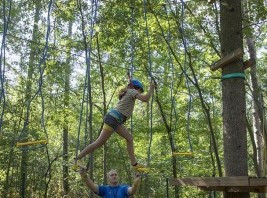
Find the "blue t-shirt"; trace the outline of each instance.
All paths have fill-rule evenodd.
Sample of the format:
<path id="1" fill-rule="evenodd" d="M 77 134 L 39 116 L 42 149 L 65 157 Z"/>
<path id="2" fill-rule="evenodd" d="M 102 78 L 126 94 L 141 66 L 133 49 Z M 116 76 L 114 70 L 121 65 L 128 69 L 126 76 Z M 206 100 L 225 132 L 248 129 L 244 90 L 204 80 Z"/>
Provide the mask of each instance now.
<path id="1" fill-rule="evenodd" d="M 127 198 L 129 197 L 128 192 L 128 190 L 129 186 L 125 185 L 121 185 L 114 187 L 107 185 L 103 185 L 99 186 L 99 193 L 97 195 L 101 196 L 99 197 L 108 198 Z"/>

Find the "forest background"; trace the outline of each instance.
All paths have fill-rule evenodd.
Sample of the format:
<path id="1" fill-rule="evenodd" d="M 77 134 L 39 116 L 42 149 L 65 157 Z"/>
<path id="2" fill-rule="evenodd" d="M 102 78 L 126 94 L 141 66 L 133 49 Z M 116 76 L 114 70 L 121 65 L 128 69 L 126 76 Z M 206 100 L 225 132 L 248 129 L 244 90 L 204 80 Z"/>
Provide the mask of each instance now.
<path id="1" fill-rule="evenodd" d="M 93 197 L 92 193 L 82 184 L 79 175 L 70 169 L 71 163 L 79 151 L 98 137 L 103 123 L 103 115 L 118 102 L 118 91 L 128 84 L 128 73 L 143 82 L 147 91 L 151 76 L 157 81 L 158 88 L 149 104 L 137 102 L 132 119 L 126 123 L 134 137 L 134 141 L 137 158 L 151 168 L 150 174 L 143 179 L 136 197 L 222 197 L 221 193 L 203 192 L 193 188 L 175 188 L 168 186 L 167 178 L 193 176 L 220 176 L 223 171 L 223 139 L 221 87 L 221 71 L 211 72 L 210 65 L 220 59 L 220 36 L 219 2 L 210 3 L 204 0 L 172 1 L 137 1 L 113 0 L 97 1 L 69 0 L 21 0 L 0 0 L 1 4 L 0 99 L 0 197 L 62 197 L 66 194 L 70 197 Z M 266 24 L 267 2 L 263 0 L 243 0 L 244 60 L 253 59 L 255 64 L 245 71 L 246 79 L 246 86 L 249 175 L 266 176 L 266 142 L 264 138 L 266 131 L 266 118 L 267 76 L 265 64 L 267 60 L 267 28 Z M 107 183 L 106 172 L 112 168 L 118 170 L 122 183 L 131 184 L 133 178 L 124 140 L 114 133 L 105 146 L 95 151 L 89 161 L 89 174 L 97 184 Z M 48 144 L 37 144 L 19 147 L 17 143 L 48 139 Z M 194 156 L 173 156 L 178 152 L 192 152 Z"/>

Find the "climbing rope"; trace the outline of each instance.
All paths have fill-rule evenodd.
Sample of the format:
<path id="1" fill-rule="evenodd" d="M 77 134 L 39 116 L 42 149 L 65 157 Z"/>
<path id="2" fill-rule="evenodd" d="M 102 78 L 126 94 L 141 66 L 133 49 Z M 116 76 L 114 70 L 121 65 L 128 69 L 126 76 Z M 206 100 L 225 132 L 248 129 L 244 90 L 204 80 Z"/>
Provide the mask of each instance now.
<path id="1" fill-rule="evenodd" d="M 144 8 L 143 8 L 145 24 L 145 31 L 147 39 L 148 55 L 149 67 L 148 71 L 150 79 L 151 77 L 151 83 L 153 79 L 154 81 L 152 74 L 152 64 L 151 57 L 150 40 L 148 27 L 147 14 L 147 1 L 145 0 L 143 0 L 143 4 Z M 147 157 L 148 155 L 147 163 L 148 167 L 150 165 L 151 157 L 151 149 L 153 133 L 153 102 L 154 98 L 152 94 L 152 96 L 150 104 L 150 133 L 148 151 Z"/>
<path id="2" fill-rule="evenodd" d="M 47 20 L 47 29 L 45 37 L 45 46 L 43 49 L 41 57 L 38 64 L 39 73 L 39 77 L 37 89 L 33 96 L 29 99 L 26 109 L 26 115 L 23 127 L 19 136 L 20 141 L 23 135 L 23 138 L 27 138 L 28 135 L 26 130 L 28 130 L 31 105 L 32 102 L 39 94 L 41 98 L 41 109 L 42 107 L 41 116 L 41 127 L 42 127 L 46 137 L 46 144 L 42 141 L 32 141 L 23 143 L 18 143 L 18 146 L 23 146 L 21 150 L 26 152 L 30 150 L 33 150 L 38 148 L 45 147 L 48 164 L 50 164 L 50 160 L 49 153 L 47 145 L 48 136 L 45 125 L 45 120 L 44 116 L 45 106 L 44 99 L 42 91 L 43 81 L 43 76 L 46 66 L 45 62 L 47 58 L 48 44 L 48 42 L 51 30 L 50 25 L 50 17 L 53 0 L 50 0 L 49 3 L 48 7 Z M 21 196 L 25 197 L 26 174 L 22 179 L 21 192 Z M 36 144 L 44 143 L 45 144 L 38 147 L 27 147 L 31 145 L 32 145 Z M 46 174 L 45 178 L 46 180 L 48 175 L 48 183 L 51 179 L 51 174 Z M 47 197 L 47 190 L 48 188 L 46 184 L 45 197 Z M 47 180 L 46 183 L 47 185 Z"/>
<path id="3" fill-rule="evenodd" d="M 132 78 L 133 78 L 134 64 L 134 60 L 135 44 L 134 46 L 135 42 L 134 27 L 134 5 L 131 5 L 131 31 L 131 35 L 130 48 L 131 52 L 130 67 L 128 70 L 128 74 L 130 82 L 131 82 Z"/>
<path id="4" fill-rule="evenodd" d="M 47 30 L 45 38 L 45 45 L 43 50 L 42 55 L 40 59 L 38 65 L 39 71 L 40 77 L 39 75 L 38 85 L 37 89 L 35 93 L 28 102 L 27 106 L 26 115 L 26 116 L 23 128 L 20 134 L 19 139 L 20 141 L 24 132 L 28 126 L 29 122 L 30 109 L 32 101 L 39 95 L 41 96 L 42 111 L 41 114 L 41 125 L 44 130 L 46 137 L 48 140 L 48 135 L 45 127 L 44 120 L 44 110 L 45 110 L 43 94 L 42 93 L 43 77 L 44 71 L 46 67 L 45 60 L 46 62 L 48 47 L 48 42 L 50 34 L 50 16 L 52 4 L 53 0 L 50 0 L 48 8 L 47 23 Z M 42 66 L 43 64 L 43 68 Z"/>
<path id="5" fill-rule="evenodd" d="M 174 79 L 174 67 L 172 59 L 170 45 L 168 45 L 168 57 L 169 55 L 168 64 L 170 65 L 171 69 L 171 85 L 170 89 L 171 101 L 171 105 L 170 122 L 171 134 L 172 140 L 174 140 L 174 131 L 176 130 L 176 126 L 177 116 L 176 117 L 174 130 L 172 127 L 172 120 L 173 110 L 175 114 L 176 113 L 175 108 L 175 104 L 174 106 L 175 100 L 175 99 L 173 95 Z M 170 23 L 167 8 L 165 4 L 164 7 L 167 19 L 168 27 L 167 41 L 170 43 L 171 38 L 170 29 Z M 174 142 L 175 141 L 171 141 L 171 148 L 175 148 Z"/>
<path id="6" fill-rule="evenodd" d="M 190 151 L 192 154 L 193 150 L 191 141 L 190 126 L 191 113 L 192 101 L 192 97 L 191 93 L 190 84 L 187 73 L 186 74 L 186 69 L 184 71 L 186 81 L 186 85 L 188 92 L 188 102 L 187 119 L 186 129 L 188 142 Z M 184 47 L 184 68 L 186 68 L 187 61 L 187 42 L 185 37 L 184 36 L 184 24 L 185 6 L 185 2 L 182 0 L 181 1 L 182 8 L 181 13 L 181 19 L 180 23 L 181 25 L 180 30 L 182 37 L 182 39 Z"/>
<path id="7" fill-rule="evenodd" d="M 187 136 L 189 147 L 190 152 L 176 152 L 173 154 L 178 155 L 191 155 L 191 154 L 193 151 L 191 140 L 190 127 L 190 123 L 191 115 L 190 117 L 192 105 L 192 97 L 190 87 L 190 83 L 188 78 L 189 78 L 186 72 L 186 68 L 187 60 L 187 53 L 186 55 L 187 49 L 187 43 L 185 38 L 184 37 L 184 8 L 185 4 L 183 0 L 181 0 L 181 5 L 182 7 L 181 12 L 179 32 L 180 32 L 182 36 L 182 40 L 184 47 L 184 63 L 182 69 L 182 71 L 185 77 L 185 82 L 188 92 L 188 103 L 187 118 L 186 128 Z M 168 44 L 170 41 L 170 24 L 169 20 L 168 13 L 166 6 L 164 6 L 167 18 L 168 24 L 168 33 L 167 40 Z M 169 44 L 168 45 L 168 49 L 170 60 L 171 62 L 171 53 L 170 44 Z M 173 86 L 171 86 L 171 96 L 172 94 L 172 90 Z M 170 8 L 170 2 L 168 1 L 169 2 L 165 4 L 168 4 Z M 174 100 L 172 100 L 172 107 L 174 107 L 173 106 Z M 173 82 L 173 77 L 172 79 L 172 84 Z M 172 72 L 173 73 L 174 73 L 173 69 Z M 171 109 L 172 112 L 172 109 L 174 108 L 172 108 Z M 172 115 L 172 113 L 171 111 L 171 115 Z M 172 66 L 172 61 L 171 64 Z"/>
<path id="8" fill-rule="evenodd" d="M 91 15 L 90 24 L 89 43 L 87 46 L 87 38 L 85 30 L 85 21 L 82 9 L 81 2 L 79 0 L 78 4 L 82 20 L 82 31 L 84 43 L 86 58 L 85 56 L 86 62 L 86 73 L 85 77 L 83 93 L 82 102 L 81 106 L 79 123 L 78 128 L 77 139 L 75 155 L 77 159 L 80 143 L 80 138 L 81 126 L 83 114 L 84 103 L 85 99 L 85 95 L 87 96 L 86 101 L 87 105 L 86 112 L 86 117 L 87 119 L 88 112 L 89 111 L 89 116 L 89 120 L 92 119 L 92 110 L 91 81 L 90 77 L 91 75 L 91 51 L 93 34 L 94 30 L 94 26 L 96 22 L 98 5 L 98 1 L 96 0 L 96 1 L 92 0 Z M 93 123 L 89 122 L 89 131 L 91 131 L 92 131 L 92 124 Z M 87 129 L 88 125 L 87 127 L 88 120 L 86 119 L 86 120 L 85 127 L 85 131 L 88 131 Z M 89 102 L 89 110 L 88 110 L 88 100 Z M 92 136 L 89 138 L 92 139 Z"/>
<path id="9" fill-rule="evenodd" d="M 131 8 L 131 36 L 130 47 L 131 51 L 130 68 L 128 70 L 128 75 L 130 86 L 132 86 L 132 82 L 134 69 L 134 61 L 135 47 L 135 43 L 134 26 L 134 5 L 132 4 L 130 8 Z M 130 128 L 131 134 L 133 134 L 133 119 L 131 115 L 130 124 L 131 125 Z"/>

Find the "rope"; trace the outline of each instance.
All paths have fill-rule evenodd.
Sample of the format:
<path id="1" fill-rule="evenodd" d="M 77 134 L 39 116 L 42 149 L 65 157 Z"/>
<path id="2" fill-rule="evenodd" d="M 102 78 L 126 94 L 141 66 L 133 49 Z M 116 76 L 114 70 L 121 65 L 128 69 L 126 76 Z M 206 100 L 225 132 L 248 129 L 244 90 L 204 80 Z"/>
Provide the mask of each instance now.
<path id="1" fill-rule="evenodd" d="M 20 133 L 19 140 L 20 140 L 22 135 L 28 135 L 24 133 L 29 124 L 29 120 L 31 103 L 37 96 L 39 94 L 41 98 L 41 104 L 42 108 L 41 117 L 41 125 L 43 129 L 47 139 L 48 139 L 48 135 L 45 127 L 44 120 L 44 115 L 45 107 L 44 100 L 42 92 L 43 78 L 44 71 L 46 67 L 45 63 L 47 56 L 48 46 L 48 42 L 50 34 L 50 16 L 52 5 L 53 0 L 50 0 L 49 3 L 48 7 L 47 22 L 47 31 L 45 37 L 45 46 L 43 50 L 42 55 L 39 61 L 38 66 L 40 76 L 39 77 L 38 83 L 38 87 L 34 95 L 29 100 L 27 105 L 26 116 L 23 128 Z M 46 152 L 48 163 L 49 165 L 50 163 L 50 159 L 47 144 L 45 144 L 45 145 L 34 148 L 22 148 L 22 152 L 23 150 L 26 152 L 30 150 L 33 150 L 44 147 L 46 148 Z M 21 193 L 22 197 L 26 196 L 25 195 L 26 176 L 22 178 Z M 47 189 L 46 187 L 45 193 L 45 197 L 47 197 Z M 49 176 L 48 180 L 52 179 L 51 178 L 51 174 L 49 174 Z M 47 177 L 47 175 L 44 176 Z M 44 65 L 43 67 L 41 66 Z"/>
<path id="2" fill-rule="evenodd" d="M 184 46 L 184 60 L 183 67 L 181 67 L 183 73 L 185 77 L 185 82 L 188 92 L 188 103 L 187 120 L 186 129 L 188 142 L 190 150 L 190 152 L 193 152 L 192 143 L 191 143 L 190 124 L 191 113 L 192 101 L 192 97 L 190 87 L 189 77 L 187 73 L 186 74 L 186 69 L 183 69 L 186 67 L 187 61 L 187 43 L 185 38 L 184 37 L 184 10 L 185 4 L 183 0 L 181 0 L 182 9 L 181 10 L 181 17 L 179 31 L 182 37 L 182 41 Z M 169 33 L 167 39 L 169 52 L 171 55 L 171 48 L 169 42 L 170 39 L 169 38 L 170 36 Z M 170 28 L 169 19 L 167 12 L 166 6 L 165 5 L 165 9 L 167 17 L 169 29 L 168 31 L 170 32 Z M 169 0 L 168 3 L 169 7 L 171 7 Z M 173 104 L 173 99 L 172 102 Z M 172 72 L 173 74 L 173 71 Z"/>
<path id="3" fill-rule="evenodd" d="M 176 128 L 176 125 L 175 123 L 174 129 L 173 131 L 172 126 L 172 120 L 173 110 L 176 115 L 175 106 L 174 107 L 175 100 L 173 95 L 174 79 L 174 67 L 172 59 L 170 46 L 168 44 L 168 53 L 169 57 L 168 62 L 171 67 L 172 72 L 171 83 L 170 91 L 171 97 L 171 105 L 170 122 L 170 126 L 172 139 L 174 140 L 174 135 L 173 135 Z M 168 14 L 166 6 L 164 6 L 165 11 L 167 19 L 168 27 L 167 41 L 170 42 L 171 38 L 170 29 L 170 23 Z M 171 148 L 175 148 L 174 141 L 171 141 Z M 177 120 L 177 118 L 175 122 L 176 123 Z"/>
<path id="4" fill-rule="evenodd" d="M 39 72 L 40 76 L 38 82 L 38 87 L 35 93 L 29 101 L 27 106 L 26 115 L 26 116 L 23 128 L 20 135 L 19 140 L 20 140 L 23 133 L 29 123 L 29 118 L 31 102 L 36 98 L 38 94 L 40 94 L 42 101 L 42 115 L 41 124 L 44 129 L 47 138 L 48 138 L 44 125 L 44 102 L 42 92 L 43 77 L 44 71 L 46 67 L 45 63 L 47 55 L 48 47 L 48 41 L 50 34 L 50 14 L 53 0 L 50 0 L 48 9 L 47 24 L 47 30 L 45 40 L 45 45 L 43 50 L 42 55 L 40 59 L 38 64 Z M 42 69 L 42 67 L 43 63 L 44 65 Z"/>
<path id="5" fill-rule="evenodd" d="M 43 70 L 41 66 L 45 61 L 47 56 L 48 46 L 48 42 L 50 34 L 51 29 L 50 22 L 50 16 L 53 0 L 50 0 L 48 8 L 47 21 L 47 27 L 46 38 L 45 47 L 43 53 L 43 57 L 40 62 L 39 65 L 40 78 L 39 83 L 40 93 L 42 104 L 42 125 L 47 141 L 48 139 L 48 134 L 45 125 L 45 118 L 44 114 L 45 110 L 45 106 L 44 99 L 42 91 L 43 78 L 43 74 L 46 67 L 46 65 L 45 64 Z M 49 167 L 50 162 L 50 158 L 47 144 L 45 144 L 46 153 L 47 157 L 48 165 Z M 49 174 L 46 174 L 45 176 L 49 175 L 48 176 L 48 180 L 46 183 L 50 181 L 51 179 L 51 175 L 49 171 Z M 48 187 L 46 184 L 45 197 L 47 197 L 47 193 Z"/>
<path id="6" fill-rule="evenodd" d="M 108 65 L 107 66 L 103 68 L 107 70 L 111 69 L 109 67 L 121 69 L 128 71 L 129 69 L 129 67 L 124 67 L 109 63 L 103 62 L 98 60 L 98 59 L 99 58 L 95 59 L 91 57 L 91 59 L 92 61 L 106 65 Z M 28 43 L 35 44 L 41 46 L 45 46 L 44 44 L 27 39 L 26 39 L 12 35 L 13 34 L 6 34 L 10 37 L 12 37 L 18 40 L 25 41 L 30 42 Z M 57 50 L 55 51 L 67 53 L 69 52 L 61 48 L 58 48 L 54 46 L 48 46 L 48 49 L 51 50 Z M 75 56 L 79 58 L 83 58 L 85 59 L 86 57 L 82 55 L 78 54 L 76 54 L 72 52 L 73 53 L 69 53 L 73 56 Z M 135 69 L 134 68 L 135 72 L 147 72 L 147 70 L 145 69 Z M 162 74 L 171 74 L 173 73 L 168 73 L 160 71 L 153 71 L 153 73 Z M 207 76 L 208 78 L 211 76 Z M 0 34 L 2 33 L 1 31 Z M 94 55 L 93 53 L 92 55 Z"/>
<path id="7" fill-rule="evenodd" d="M 150 40 L 148 27 L 147 16 L 147 8 L 146 10 L 147 1 L 145 0 L 143 0 L 144 10 L 143 8 L 144 14 L 145 26 L 145 30 L 147 39 L 148 55 L 149 66 L 149 70 L 148 72 L 152 82 L 153 79 L 154 81 L 151 70 L 152 70 L 151 51 L 150 46 Z M 148 161 L 147 165 L 149 166 L 150 165 L 151 155 L 151 149 L 153 133 L 153 102 L 154 98 L 152 94 L 152 96 L 150 106 L 150 135 L 149 139 L 148 154 Z"/>
<path id="8" fill-rule="evenodd" d="M 149 68 L 149 76 L 151 77 L 151 81 L 153 77 L 152 76 L 151 70 L 152 70 L 151 52 L 150 44 L 150 40 L 148 27 L 147 16 L 147 11 L 146 7 L 147 5 L 147 1 L 145 0 L 143 0 L 144 10 L 143 8 L 144 12 L 145 27 L 145 31 L 147 39 L 148 52 Z"/>
<path id="9" fill-rule="evenodd" d="M 128 71 L 128 75 L 130 86 L 132 86 L 132 82 L 134 69 L 134 57 L 135 47 L 134 42 L 135 44 L 134 26 L 134 5 L 132 5 L 131 8 L 131 42 L 130 46 L 131 52 L 131 57 L 130 64 L 131 62 L 130 66 L 131 65 L 129 70 Z M 133 119 L 131 115 L 130 124 L 130 129 L 132 135 L 133 133 Z"/>
<path id="10" fill-rule="evenodd" d="M 87 43 L 85 30 L 84 17 L 81 5 L 81 1 L 79 1 L 78 4 L 82 20 L 82 32 L 84 41 L 86 56 L 86 73 L 84 85 L 82 101 L 78 129 L 77 139 L 75 155 L 77 159 L 78 154 L 78 150 L 80 145 L 80 136 L 83 111 L 84 102 L 86 91 L 87 88 L 87 98 L 86 102 L 91 101 L 91 83 L 90 79 L 91 65 L 91 47 L 93 35 L 94 25 L 96 21 L 97 11 L 97 1 L 92 1 L 92 6 L 93 4 L 91 11 L 91 17 L 92 15 L 90 22 L 90 34 L 89 47 L 88 49 Z M 92 102 L 90 102 L 90 106 L 89 119 L 92 118 Z M 91 123 L 89 123 L 90 131 L 92 131 L 92 127 Z M 86 124 L 85 130 L 87 130 L 87 121 Z M 88 107 L 87 110 L 86 115 L 88 115 Z"/>
<path id="11" fill-rule="evenodd" d="M 193 152 L 192 144 L 191 142 L 190 125 L 191 114 L 192 100 L 192 96 L 191 94 L 190 83 L 185 69 L 184 72 L 186 81 L 186 85 L 188 92 L 188 101 L 189 101 L 187 113 L 187 120 L 186 129 L 188 142 L 190 150 L 190 152 Z M 180 29 L 181 34 L 184 47 L 184 69 L 187 63 L 187 44 L 186 39 L 184 36 L 184 22 L 185 2 L 182 0 L 181 1 L 182 8 L 181 13 L 181 21 L 180 23 L 181 25 L 179 29 Z"/>
<path id="12" fill-rule="evenodd" d="M 135 40 L 134 33 L 134 6 L 131 6 L 131 39 L 130 44 L 131 42 L 130 46 L 131 52 L 130 66 L 131 65 L 128 72 L 130 83 L 131 83 L 133 77 L 134 65 L 134 54 L 135 48 L 134 44 Z"/>

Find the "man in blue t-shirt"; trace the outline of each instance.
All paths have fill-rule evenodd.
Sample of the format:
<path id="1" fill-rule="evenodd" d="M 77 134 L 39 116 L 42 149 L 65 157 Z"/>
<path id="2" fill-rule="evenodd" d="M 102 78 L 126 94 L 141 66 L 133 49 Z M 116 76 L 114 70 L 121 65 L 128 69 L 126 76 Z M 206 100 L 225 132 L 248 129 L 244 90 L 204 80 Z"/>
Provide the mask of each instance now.
<path id="1" fill-rule="evenodd" d="M 132 186 L 124 185 L 119 185 L 119 178 L 116 170 L 110 170 L 107 175 L 107 178 L 110 185 L 98 185 L 93 182 L 87 175 L 85 169 L 81 168 L 80 170 L 80 174 L 82 178 L 85 183 L 93 192 L 101 197 L 106 198 L 127 198 L 135 193 L 140 185 L 141 179 L 140 175 L 136 175 L 136 178 L 135 178 Z"/>

